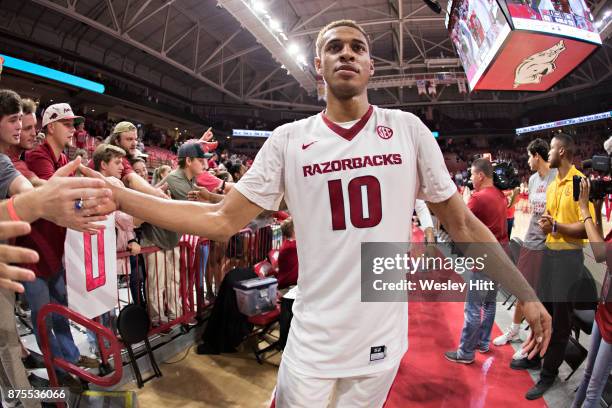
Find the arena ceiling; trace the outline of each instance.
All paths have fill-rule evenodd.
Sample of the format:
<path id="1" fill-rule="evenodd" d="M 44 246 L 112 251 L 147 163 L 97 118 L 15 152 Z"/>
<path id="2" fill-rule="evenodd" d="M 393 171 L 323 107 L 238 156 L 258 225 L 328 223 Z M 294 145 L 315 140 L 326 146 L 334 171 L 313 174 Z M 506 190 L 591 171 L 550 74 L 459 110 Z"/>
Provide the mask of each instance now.
<path id="1" fill-rule="evenodd" d="M 303 48 L 308 65 L 302 73 L 287 61 L 287 53 L 275 46 L 241 6 L 241 0 L 32 0 L 23 1 L 0 0 L 0 31 L 14 40 L 53 47 L 76 59 L 95 63 L 143 79 L 198 103 L 244 103 L 261 107 L 309 111 L 320 109 L 314 85 L 314 42 L 320 28 L 331 21 L 342 18 L 354 19 L 364 26 L 372 39 L 376 74 L 369 92 L 372 103 L 384 106 L 407 106 L 467 103 L 522 103 L 563 93 L 592 88 L 609 79 L 612 71 L 612 41 L 608 37 L 603 45 L 587 62 L 547 93 L 493 92 L 459 93 L 457 86 L 440 87 L 436 96 L 419 95 L 415 86 L 405 79 L 415 75 L 442 72 L 463 72 L 444 25 L 444 14 L 437 15 L 420 0 L 259 0 L 280 23 L 283 32 Z M 587 0 L 596 19 L 608 0 Z M 446 0 L 440 3 L 445 8 Z"/>

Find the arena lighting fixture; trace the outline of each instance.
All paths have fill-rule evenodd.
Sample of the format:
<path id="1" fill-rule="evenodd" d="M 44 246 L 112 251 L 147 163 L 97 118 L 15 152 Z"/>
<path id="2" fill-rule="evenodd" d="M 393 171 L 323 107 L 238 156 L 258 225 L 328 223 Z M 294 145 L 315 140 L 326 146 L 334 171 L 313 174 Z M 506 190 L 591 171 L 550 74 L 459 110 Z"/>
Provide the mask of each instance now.
<path id="1" fill-rule="evenodd" d="M 316 92 L 316 82 L 310 71 L 306 69 L 309 61 L 300 52 L 299 45 L 290 40 L 284 31 L 281 22 L 274 17 L 266 8 L 265 0 L 218 0 L 218 4 L 226 10 L 237 20 L 239 24 L 253 35 L 258 43 L 268 50 L 272 56 L 287 72 L 295 78 L 302 88 L 311 93 Z"/>
<path id="2" fill-rule="evenodd" d="M 270 18 L 269 21 L 269 25 L 272 30 L 278 32 L 282 32 L 282 28 L 280 23 L 276 20 L 272 18 Z"/>
<path id="3" fill-rule="evenodd" d="M 294 43 L 290 43 L 287 48 L 289 55 L 293 56 L 297 55 L 300 51 L 300 49 L 298 45 Z"/>
<path id="4" fill-rule="evenodd" d="M 267 11 L 264 5 L 261 1 L 257 0 L 253 0 L 252 3 L 253 10 L 261 14 L 266 14 L 267 12 Z"/>
<path id="5" fill-rule="evenodd" d="M 105 89 L 104 85 L 90 80 L 60 71 L 37 64 L 33 63 L 17 58 L 11 57 L 0 53 L 0 57 L 4 58 L 4 67 L 24 72 L 30 74 L 60 82 L 97 93 L 104 93 Z"/>

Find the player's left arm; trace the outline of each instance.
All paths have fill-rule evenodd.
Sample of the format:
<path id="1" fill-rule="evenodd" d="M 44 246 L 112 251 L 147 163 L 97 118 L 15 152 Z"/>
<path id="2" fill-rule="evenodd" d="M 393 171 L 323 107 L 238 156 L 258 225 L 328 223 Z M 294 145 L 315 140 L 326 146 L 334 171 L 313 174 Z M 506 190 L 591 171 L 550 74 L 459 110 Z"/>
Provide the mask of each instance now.
<path id="1" fill-rule="evenodd" d="M 534 356 L 538 350 L 542 357 L 547 349 L 551 333 L 551 318 L 544 307 L 539 301 L 534 291 L 507 255 L 492 233 L 467 207 L 459 194 L 455 193 L 447 200 L 437 203 L 428 203 L 429 207 L 440 220 L 455 243 L 475 243 L 481 245 L 470 245 L 466 247 L 465 256 L 482 257 L 486 254 L 484 270 L 489 277 L 506 288 L 524 303 L 525 315 L 533 330 L 535 343 L 528 346 L 531 350 L 530 357 Z"/>

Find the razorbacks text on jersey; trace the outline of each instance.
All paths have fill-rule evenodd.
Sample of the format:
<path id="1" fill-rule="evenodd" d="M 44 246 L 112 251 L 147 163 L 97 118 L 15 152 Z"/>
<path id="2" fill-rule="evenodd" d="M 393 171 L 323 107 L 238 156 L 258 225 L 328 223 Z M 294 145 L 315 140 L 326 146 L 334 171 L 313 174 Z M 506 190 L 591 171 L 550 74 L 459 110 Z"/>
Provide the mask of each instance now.
<path id="1" fill-rule="evenodd" d="M 299 262 L 298 294 L 293 307 L 294 318 L 283 358 L 298 373 L 324 378 L 336 378 L 368 374 L 391 368 L 397 364 L 407 349 L 407 303 L 361 303 L 360 298 L 360 247 L 362 242 L 410 242 L 413 210 L 416 197 L 432 202 L 445 201 L 457 191 L 448 173 L 440 150 L 432 134 L 416 116 L 410 113 L 371 106 L 360 120 L 346 124 L 336 124 L 327 119 L 323 113 L 277 128 L 259 152 L 251 168 L 235 186 L 246 198 L 265 209 L 276 210 L 283 196 L 294 220 Z"/>

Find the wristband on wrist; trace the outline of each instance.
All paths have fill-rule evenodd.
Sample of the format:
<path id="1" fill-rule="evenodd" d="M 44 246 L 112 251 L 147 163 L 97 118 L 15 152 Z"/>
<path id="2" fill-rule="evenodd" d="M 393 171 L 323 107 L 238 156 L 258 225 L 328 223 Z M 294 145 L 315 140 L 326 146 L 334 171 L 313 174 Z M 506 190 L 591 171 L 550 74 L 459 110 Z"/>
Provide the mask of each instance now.
<path id="1" fill-rule="evenodd" d="M 7 209 L 9 216 L 12 221 L 22 221 L 18 215 L 15 209 L 14 204 L 15 196 L 11 196 L 13 197 L 10 197 L 7 203 Z"/>
<path id="2" fill-rule="evenodd" d="M 558 229 L 557 221 L 555 220 L 553 220 L 552 231 L 553 234 L 557 233 Z"/>
<path id="3" fill-rule="evenodd" d="M 593 218 L 590 216 L 588 216 L 583 219 L 583 223 L 586 223 L 587 220 L 590 219 L 593 221 Z"/>

